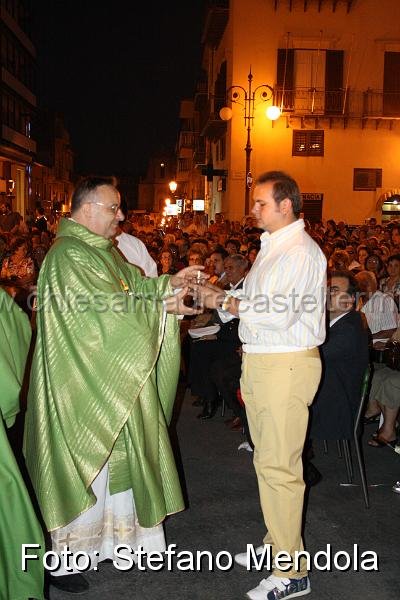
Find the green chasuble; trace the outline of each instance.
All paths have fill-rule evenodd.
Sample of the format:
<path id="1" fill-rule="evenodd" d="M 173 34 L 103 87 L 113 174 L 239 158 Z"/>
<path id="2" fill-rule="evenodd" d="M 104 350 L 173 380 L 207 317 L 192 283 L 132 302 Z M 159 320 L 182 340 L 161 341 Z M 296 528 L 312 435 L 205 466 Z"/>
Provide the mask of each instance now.
<path id="1" fill-rule="evenodd" d="M 162 521 L 166 515 L 182 510 L 184 505 L 167 428 L 171 418 L 179 370 L 179 330 L 176 317 L 164 314 L 162 299 L 172 293 L 168 275 L 151 280 L 141 276 L 137 268 L 124 261 L 111 242 L 72 220 L 62 219 L 56 240 L 42 265 L 38 281 L 37 339 L 31 372 L 24 440 L 26 462 L 47 528 L 51 531 L 67 524 L 96 503 L 91 484 L 108 460 L 111 494 L 132 488 L 139 524 L 144 527 L 152 527 Z"/>
<path id="2" fill-rule="evenodd" d="M 39 600 L 43 598 L 43 583 L 44 573 L 42 561 L 44 550 L 43 534 L 36 517 L 27 491 L 6 434 L 4 422 L 9 426 L 13 424 L 19 409 L 19 397 L 31 335 L 31 330 L 28 318 L 5 291 L 0 288 L 0 600 L 26 600 L 31 597 Z M 27 550 L 27 554 L 37 554 L 41 560 L 28 560 L 26 573 L 22 569 L 21 558 L 22 544 L 38 544 L 41 548 Z"/>

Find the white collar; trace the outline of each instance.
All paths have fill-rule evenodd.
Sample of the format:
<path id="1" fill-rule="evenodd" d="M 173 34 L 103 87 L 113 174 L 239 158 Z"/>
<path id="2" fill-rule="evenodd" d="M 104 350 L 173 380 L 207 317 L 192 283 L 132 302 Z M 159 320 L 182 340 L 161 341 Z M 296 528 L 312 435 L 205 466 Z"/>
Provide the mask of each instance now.
<path id="1" fill-rule="evenodd" d="M 278 242 L 291 236 L 298 231 L 304 230 L 305 225 L 303 219 L 297 219 L 297 220 L 277 230 L 272 233 L 266 231 L 261 235 L 260 239 L 262 244 L 273 241 Z"/>
<path id="2" fill-rule="evenodd" d="M 342 318 L 348 314 L 348 313 L 352 311 L 350 310 L 336 317 L 330 321 L 329 326 L 330 328 L 337 322 Z"/>
<path id="3" fill-rule="evenodd" d="M 243 282 L 244 278 L 243 276 L 239 281 L 235 284 L 234 285 L 230 283 L 229 286 L 230 284 L 230 289 L 232 290 L 236 290 L 239 285 Z"/>

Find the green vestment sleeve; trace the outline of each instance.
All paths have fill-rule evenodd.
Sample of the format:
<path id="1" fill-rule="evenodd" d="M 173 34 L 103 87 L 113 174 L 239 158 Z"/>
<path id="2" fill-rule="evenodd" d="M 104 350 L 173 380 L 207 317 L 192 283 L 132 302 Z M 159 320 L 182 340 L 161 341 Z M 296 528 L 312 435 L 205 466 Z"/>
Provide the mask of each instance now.
<path id="1" fill-rule="evenodd" d="M 169 276 L 149 280 L 141 276 L 139 270 L 125 262 L 110 242 L 72 221 L 63 221 L 57 237 L 42 266 L 38 282 L 37 338 L 31 374 L 25 432 L 25 452 L 27 465 L 47 527 L 51 530 L 64 526 L 95 503 L 91 483 L 108 460 L 109 464 L 111 494 L 132 487 L 139 524 L 145 527 L 151 527 L 163 520 L 166 515 L 184 509 L 183 501 L 167 429 L 175 396 L 179 365 L 179 334 L 176 317 L 165 317 L 161 299 L 171 294 Z"/>
<path id="2" fill-rule="evenodd" d="M 31 597 L 41 600 L 43 596 L 43 569 L 42 558 L 44 551 L 43 535 L 32 506 L 31 502 L 5 431 L 4 421 L 11 426 L 19 409 L 19 397 L 31 335 L 29 320 L 23 312 L 0 287 L 0 460 L 0 600 L 25 600 Z M 39 560 L 28 560 L 27 571 L 23 572 L 21 561 L 22 544 L 38 544 L 39 548 L 28 550 L 27 553 L 38 555 Z"/>

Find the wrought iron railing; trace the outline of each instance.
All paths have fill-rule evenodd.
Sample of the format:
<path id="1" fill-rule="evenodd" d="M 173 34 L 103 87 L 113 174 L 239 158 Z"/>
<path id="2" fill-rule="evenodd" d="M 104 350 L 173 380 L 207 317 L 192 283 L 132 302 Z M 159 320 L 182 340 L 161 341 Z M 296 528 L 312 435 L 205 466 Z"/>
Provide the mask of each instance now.
<path id="1" fill-rule="evenodd" d="M 363 94 L 363 112 L 364 116 L 377 117 L 389 117 L 400 118 L 400 92 L 384 92 L 386 91 L 368 89 Z"/>
<path id="2" fill-rule="evenodd" d="M 199 136 L 196 141 L 195 143 L 195 147 L 193 156 L 193 160 L 194 164 L 202 165 L 206 163 L 206 148 L 205 139 L 203 136 Z"/>
<path id="3" fill-rule="evenodd" d="M 218 130 L 224 131 L 226 128 L 226 123 L 219 118 L 219 111 L 226 103 L 225 97 L 210 97 L 200 112 L 199 119 L 199 131 L 205 135 L 209 135 L 212 137 Z"/>
<path id="4" fill-rule="evenodd" d="M 322 88 L 297 88 L 293 90 L 283 90 L 275 87 L 274 98 L 274 103 L 281 108 L 283 113 L 289 113 L 300 116 L 316 116 L 321 115 L 330 116 L 341 115 L 349 117 L 400 118 L 400 92 L 384 92 L 380 90 L 368 90 L 364 92 L 350 89 L 344 90 L 328 91 Z"/>
<path id="5" fill-rule="evenodd" d="M 192 132 L 185 131 L 181 131 L 179 137 L 179 147 L 185 147 L 192 148 L 194 144 L 194 133 Z"/>

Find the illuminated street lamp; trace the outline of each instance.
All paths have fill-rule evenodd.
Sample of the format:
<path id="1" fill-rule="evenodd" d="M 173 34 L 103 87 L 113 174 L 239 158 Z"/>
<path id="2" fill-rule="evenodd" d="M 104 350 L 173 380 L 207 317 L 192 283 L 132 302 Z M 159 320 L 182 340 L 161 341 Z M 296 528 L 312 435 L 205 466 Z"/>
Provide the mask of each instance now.
<path id="1" fill-rule="evenodd" d="M 226 96 L 232 103 L 241 104 L 244 108 L 244 120 L 247 131 L 247 140 L 245 148 L 246 157 L 245 196 L 245 214 L 249 214 L 250 196 L 250 190 L 252 186 L 253 180 L 251 172 L 251 153 L 252 149 L 251 142 L 251 132 L 254 120 L 254 110 L 256 102 L 265 102 L 273 98 L 273 88 L 267 84 L 261 84 L 252 91 L 252 84 L 253 76 L 250 68 L 248 76 L 248 85 L 247 90 L 243 87 L 239 85 L 234 85 L 228 88 L 226 92 Z M 268 107 L 265 115 L 272 121 L 278 119 L 281 113 L 279 107 L 273 105 Z M 228 122 L 232 117 L 232 110 L 228 107 L 223 107 L 219 113 L 221 119 Z"/>
<path id="2" fill-rule="evenodd" d="M 173 194 L 175 193 L 178 185 L 176 181 L 172 180 L 173 181 L 170 181 L 168 185 L 171 192 Z"/>

